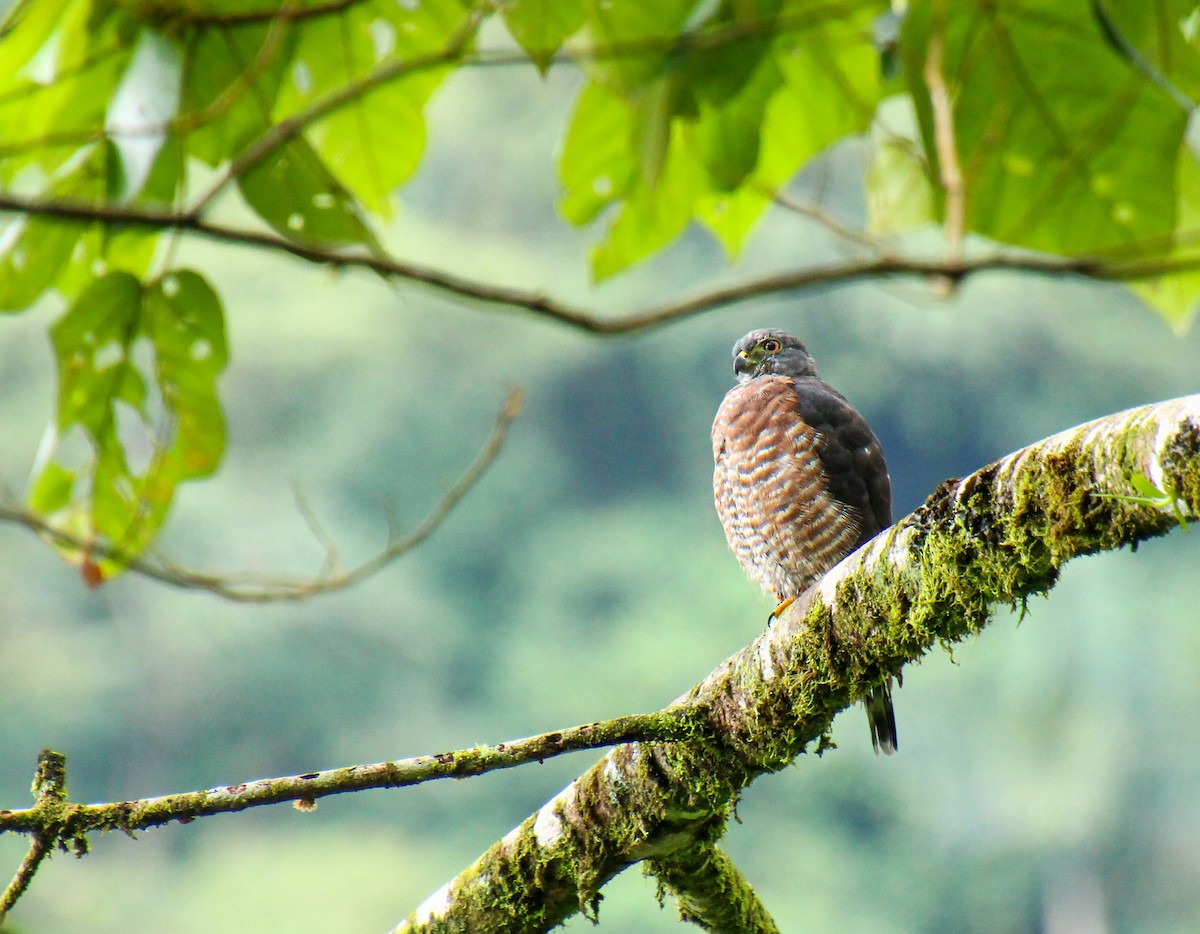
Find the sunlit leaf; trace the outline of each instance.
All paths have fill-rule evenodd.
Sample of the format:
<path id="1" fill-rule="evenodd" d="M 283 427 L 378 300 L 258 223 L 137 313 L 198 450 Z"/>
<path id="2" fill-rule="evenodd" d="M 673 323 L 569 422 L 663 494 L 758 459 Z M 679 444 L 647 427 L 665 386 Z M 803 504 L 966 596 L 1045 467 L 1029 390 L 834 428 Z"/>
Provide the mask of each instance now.
<path id="1" fill-rule="evenodd" d="M 238 187 L 246 201 L 261 217 L 281 234 L 300 241 L 338 244 L 375 242 L 360 213 L 357 203 L 336 180 L 320 158 L 301 137 L 275 149 L 237 179 Z"/>
<path id="2" fill-rule="evenodd" d="M 587 83 L 576 102 L 565 137 L 559 162 L 559 171 L 564 193 L 559 208 L 566 219 L 579 226 L 591 221 L 604 207 L 625 196 L 637 173 L 637 158 L 631 147 L 630 109 L 620 96 L 594 83 Z"/>
<path id="3" fill-rule="evenodd" d="M 340 183 L 371 210 L 387 218 L 391 213 L 390 195 L 415 171 L 425 147 L 426 133 L 423 108 L 433 90 L 448 72 L 448 65 L 421 67 L 381 82 L 375 80 L 379 70 L 402 53 L 405 59 L 446 46 L 463 13 L 457 0 L 442 0 L 410 7 L 393 3 L 362 3 L 335 17 L 318 18 L 303 24 L 286 80 L 280 88 L 274 112 L 276 119 L 289 117 L 330 93 L 360 84 L 363 91 L 310 126 L 305 135 Z"/>
<path id="4" fill-rule="evenodd" d="M 216 390 L 216 380 L 225 367 L 228 357 L 223 314 L 219 298 L 202 276 L 190 269 L 171 273 L 145 294 L 146 332 L 154 351 L 156 382 L 166 410 L 173 424 L 174 435 L 160 469 L 172 480 L 182 480 L 211 474 L 219 464 L 224 448 L 224 423 Z"/>
<path id="5" fill-rule="evenodd" d="M 11 39 L 30 29 L 29 43 L 19 42 L 11 64 L 15 72 L 1 66 L 9 84 L 0 94 L 0 180 L 11 181 L 20 170 L 33 166 L 49 174 L 59 170 L 78 150 L 93 140 L 103 125 L 107 104 L 132 54 L 133 37 L 139 27 L 136 21 L 106 3 L 96 6 L 84 0 L 62 4 L 50 35 L 44 38 L 47 24 L 38 13 L 18 16 L 13 31 L 0 42 L 0 66 L 8 65 L 3 59 Z M 43 39 L 30 59 L 18 61 L 38 39 Z"/>
<path id="6" fill-rule="evenodd" d="M 29 493 L 28 504 L 34 512 L 44 515 L 55 513 L 66 506 L 70 501 L 76 477 L 75 472 L 51 460 L 37 477 Z"/>
<path id="7" fill-rule="evenodd" d="M 501 6 L 501 14 L 506 26 L 513 37 L 543 73 L 564 41 L 581 27 L 584 21 L 584 0 L 509 0 Z"/>
<path id="8" fill-rule="evenodd" d="M 108 579 L 150 543 L 167 514 L 178 483 L 213 473 L 224 454 L 224 423 L 215 384 L 228 359 L 223 314 L 217 295 L 198 273 L 182 269 L 147 287 L 132 274 L 116 271 L 99 277 L 87 287 L 50 331 L 60 376 L 55 440 L 82 429 L 92 456 L 79 468 L 60 462 L 53 444 L 31 484 L 30 507 L 51 515 L 61 528 L 120 554 L 99 561 L 100 578 Z M 94 557 L 65 549 L 72 559 L 85 563 Z"/>
<path id="9" fill-rule="evenodd" d="M 640 183 L 634 188 L 610 226 L 603 241 L 592 250 L 592 275 L 599 280 L 614 274 L 651 254 L 673 240 L 685 229 L 692 216 L 697 200 L 704 189 L 706 177 L 704 170 L 694 152 L 682 144 L 683 129 L 677 127 L 661 177 L 653 190 Z"/>
<path id="10" fill-rule="evenodd" d="M 665 63 L 675 44 L 675 37 L 687 22 L 699 0 L 664 0 L 648 3 L 637 0 L 585 0 L 587 30 L 591 45 L 602 53 L 586 60 L 584 65 L 592 79 L 624 94 L 630 94 L 662 75 Z"/>
<path id="11" fill-rule="evenodd" d="M 1188 114 L 1157 84 L 1114 52 L 1085 0 L 1028 0 L 1020 4 L 944 4 L 939 19 L 930 3 L 911 5 L 902 30 L 908 78 L 915 94 L 925 150 L 936 160 L 933 117 L 923 73 L 928 44 L 934 39 L 944 44 L 943 72 L 953 107 L 956 149 L 963 174 L 968 228 L 1003 242 L 1056 252 L 1092 252 L 1116 248 L 1137 252 L 1145 244 L 1162 244 L 1175 227 L 1176 197 L 1172 181 Z"/>
<path id="12" fill-rule="evenodd" d="M 1158 312 L 1168 324 L 1178 331 L 1184 331 L 1193 321 L 1200 306 L 1200 267 L 1168 274 L 1155 279 L 1134 281 L 1130 284 L 1131 290 Z M 1195 265 L 1200 263 L 1200 244 L 1195 241 L 1194 232 L 1200 229 L 1200 165 L 1194 152 L 1185 148 L 1180 154 L 1175 186 L 1178 197 L 1178 233 L 1165 258 Z"/>

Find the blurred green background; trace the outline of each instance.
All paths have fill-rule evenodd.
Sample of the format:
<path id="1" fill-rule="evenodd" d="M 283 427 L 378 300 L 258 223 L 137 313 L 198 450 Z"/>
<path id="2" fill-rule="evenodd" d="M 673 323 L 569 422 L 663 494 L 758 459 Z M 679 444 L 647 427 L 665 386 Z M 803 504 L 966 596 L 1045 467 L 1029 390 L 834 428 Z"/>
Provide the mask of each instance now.
<path id="1" fill-rule="evenodd" d="M 0 807 L 24 807 L 38 749 L 67 753 L 71 797 L 97 801 L 132 798 L 468 746 L 664 705 L 756 635 L 770 607 L 729 555 L 711 503 L 709 421 L 732 376 L 728 348 L 751 326 L 783 325 L 804 337 L 825 375 L 868 416 L 888 452 L 898 516 L 916 507 L 937 484 L 1083 419 L 1200 389 L 1200 333 L 1177 337 L 1120 290 L 1031 277 L 978 276 L 944 302 L 916 281 L 831 288 L 720 311 L 633 338 L 597 340 L 515 312 L 453 304 L 430 292 L 232 249 L 192 243 L 183 255 L 210 275 L 226 302 L 233 362 L 222 384 L 231 435 L 226 465 L 214 480 L 183 488 L 161 546 L 174 561 L 199 569 L 313 574 L 323 554 L 293 502 L 298 487 L 351 564 L 383 546 L 390 509 L 410 528 L 473 458 L 509 388 L 523 386 L 528 403 L 499 462 L 431 541 L 363 586 L 297 606 L 245 607 L 127 576 L 93 593 L 25 530 L 0 527 Z M 902 749 L 890 760 L 873 757 L 861 710 L 836 721 L 837 751 L 756 783 L 744 797 L 725 843 L 785 931 L 1194 931 L 1200 929 L 1200 682 L 1199 533 L 1071 564 L 1058 587 L 1020 622 L 1005 611 L 978 640 L 909 670 L 896 702 Z M 476 779 L 326 799 L 309 815 L 281 805 L 125 837 L 97 837 L 85 861 L 55 856 L 14 911 L 9 928 L 24 932 L 368 931 L 391 926 L 598 757 L 592 752 Z M 387 241 L 399 255 L 617 310 L 638 310 L 696 286 L 840 255 L 813 223 L 777 211 L 733 271 L 700 235 L 632 274 L 592 291 L 585 280 L 588 234 L 567 230 L 555 217 L 554 146 L 576 79 L 515 69 L 458 72 L 434 99 L 430 151 Z M 0 346 L 0 473 L 19 496 L 53 400 L 53 362 L 45 331 L 60 309 L 48 305 L 5 321 Z M 605 890 L 599 930 L 616 933 L 678 930 L 674 906 L 656 907 L 653 884 L 634 869 Z M 848 143 L 798 180 L 795 191 L 857 218 L 861 152 Z M 25 842 L 0 837 L 3 873 L 17 867 Z"/>

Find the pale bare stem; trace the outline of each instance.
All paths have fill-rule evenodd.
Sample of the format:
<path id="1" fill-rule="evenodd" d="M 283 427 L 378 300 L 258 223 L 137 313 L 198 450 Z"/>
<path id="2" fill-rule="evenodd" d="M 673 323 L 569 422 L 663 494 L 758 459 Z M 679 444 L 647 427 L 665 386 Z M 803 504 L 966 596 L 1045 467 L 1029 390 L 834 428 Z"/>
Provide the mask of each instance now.
<path id="1" fill-rule="evenodd" d="M 939 162 L 941 182 L 945 193 L 945 214 L 946 258 L 948 262 L 957 262 L 962 258 L 965 223 L 965 188 L 958 154 L 951 96 L 946 83 L 943 67 L 944 43 L 944 11 L 939 3 L 939 16 L 931 34 L 923 70 L 923 76 L 929 91 L 934 125 L 934 140 Z"/>
<path id="2" fill-rule="evenodd" d="M 774 190 L 764 185 L 759 185 L 759 190 L 779 207 L 812 220 L 824 227 L 828 232 L 839 239 L 877 254 L 883 252 L 882 244 L 863 231 L 858 230 L 842 222 L 833 213 L 816 203 L 798 200 L 780 191 Z"/>
<path id="3" fill-rule="evenodd" d="M 488 438 L 473 462 L 428 514 L 411 532 L 399 538 L 390 535 L 386 547 L 374 557 L 345 573 L 329 575 L 329 563 L 335 556 L 327 543 L 325 562 L 316 578 L 274 578 L 264 575 L 227 575 L 199 573 L 175 565 L 162 556 L 145 557 L 127 555 L 118 548 L 59 529 L 42 517 L 14 503 L 0 503 L 0 521 L 22 525 L 56 545 L 101 558 L 116 560 L 127 570 L 175 587 L 207 591 L 230 601 L 249 603 L 295 602 L 345 589 L 377 573 L 424 542 L 442 523 L 477 483 L 499 455 L 512 423 L 520 412 L 521 392 L 515 389 L 507 398 Z M 302 512 L 320 541 L 328 543 L 328 538 L 303 507 Z"/>
<path id="4" fill-rule="evenodd" d="M 38 808 L 0 811 L 0 832 L 39 833 L 47 837 L 47 846 L 70 844 L 97 830 L 121 830 L 128 833 L 177 821 L 185 823 L 200 817 L 291 801 L 301 803 L 307 810 L 319 798 L 363 790 L 404 787 L 447 778 L 466 778 L 554 758 L 568 753 L 642 741 L 674 742 L 704 734 L 699 712 L 679 706 L 654 713 L 625 716 L 496 744 L 378 763 L 357 765 L 282 777 L 262 779 L 190 792 L 130 801 L 99 804 L 77 804 L 64 801 L 53 819 Z"/>
<path id="5" fill-rule="evenodd" d="M 317 579 L 325 579 L 335 574 L 337 570 L 341 565 L 338 548 L 335 541 L 324 529 L 302 490 L 297 483 L 293 483 L 293 497 L 298 511 L 305 521 L 314 537 L 322 547 L 325 553 L 325 557 L 321 568 L 317 575 Z"/>

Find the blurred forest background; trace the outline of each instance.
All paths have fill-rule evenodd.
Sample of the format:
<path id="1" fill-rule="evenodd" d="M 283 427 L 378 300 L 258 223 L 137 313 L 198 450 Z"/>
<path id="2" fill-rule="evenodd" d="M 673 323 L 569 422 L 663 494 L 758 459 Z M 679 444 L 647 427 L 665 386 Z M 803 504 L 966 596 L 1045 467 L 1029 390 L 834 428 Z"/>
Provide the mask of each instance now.
<path id="1" fill-rule="evenodd" d="M 23 529 L 0 526 L 0 807 L 24 807 L 37 750 L 48 746 L 67 754 L 72 798 L 114 801 L 469 746 L 665 705 L 757 634 L 770 608 L 728 552 L 711 503 L 709 422 L 732 377 L 729 346 L 751 326 L 785 326 L 806 340 L 824 375 L 866 414 L 885 445 L 901 516 L 939 484 L 1055 431 L 1125 407 L 1196 391 L 1200 333 L 1175 334 L 1119 288 L 1000 273 L 972 278 L 946 300 L 915 282 L 854 285 L 756 301 L 628 338 L 591 338 L 518 313 L 456 304 L 427 291 L 208 244 L 187 243 L 180 259 L 205 267 L 226 302 L 232 362 L 221 383 L 231 443 L 217 477 L 181 488 L 160 548 L 186 567 L 310 574 L 323 558 L 293 499 L 298 488 L 350 564 L 384 544 L 389 509 L 411 526 L 472 460 L 509 388 L 524 388 L 526 405 L 496 466 L 428 544 L 361 586 L 299 605 L 245 607 L 127 575 L 95 591 Z M 836 721 L 837 750 L 753 785 L 724 844 L 786 931 L 961 932 L 1195 931 L 1200 928 L 1200 692 L 1199 533 L 1071 564 L 1049 598 L 1000 619 L 973 643 L 909 669 L 896 701 L 901 745 L 895 758 L 875 758 L 860 709 Z M 98 836 L 84 862 L 58 854 L 43 868 L 5 930 L 28 932 L 350 931 L 386 929 L 594 761 L 587 752 L 477 779 L 327 798 L 312 815 L 282 805 L 121 838 Z M 683 287 L 837 255 L 818 224 L 778 210 L 756 231 L 742 267 L 730 272 L 712 242 L 698 235 L 597 291 L 588 286 L 585 232 L 568 231 L 555 214 L 554 151 L 580 79 L 571 69 L 458 69 L 431 103 L 429 150 L 385 242 L 401 256 L 624 310 L 646 307 Z M 62 307 L 52 301 L 5 321 L 0 346 L 0 476 L 20 496 L 51 407 L 56 379 L 46 330 Z M 862 152 L 847 142 L 806 170 L 793 189 L 849 219 L 861 218 Z M 632 870 L 603 891 L 601 932 L 677 931 L 675 906 L 655 907 L 653 883 Z M 16 866 L 25 841 L 0 838 L 0 866 Z"/>

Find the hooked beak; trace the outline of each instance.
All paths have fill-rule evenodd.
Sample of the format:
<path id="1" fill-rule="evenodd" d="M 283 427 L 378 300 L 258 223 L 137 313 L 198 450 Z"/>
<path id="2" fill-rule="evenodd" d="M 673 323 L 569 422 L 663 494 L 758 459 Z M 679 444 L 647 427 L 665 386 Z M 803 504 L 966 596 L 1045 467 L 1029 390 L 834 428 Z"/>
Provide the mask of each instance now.
<path id="1" fill-rule="evenodd" d="M 751 362 L 747 351 L 744 350 L 735 355 L 734 362 L 734 368 L 735 374 L 739 375 L 748 371 L 751 367 Z"/>

